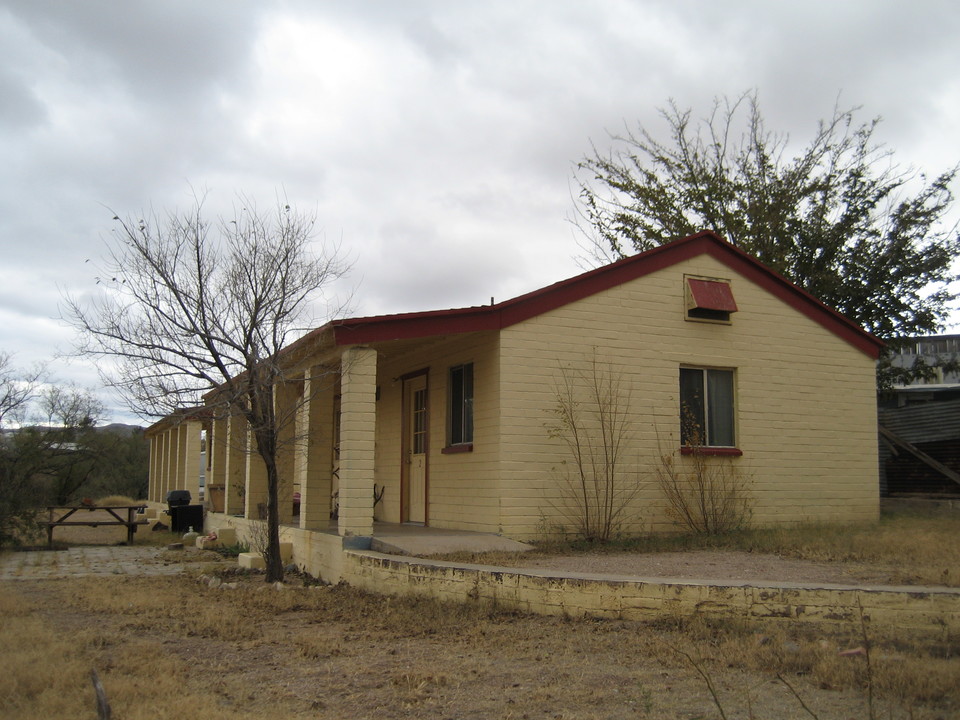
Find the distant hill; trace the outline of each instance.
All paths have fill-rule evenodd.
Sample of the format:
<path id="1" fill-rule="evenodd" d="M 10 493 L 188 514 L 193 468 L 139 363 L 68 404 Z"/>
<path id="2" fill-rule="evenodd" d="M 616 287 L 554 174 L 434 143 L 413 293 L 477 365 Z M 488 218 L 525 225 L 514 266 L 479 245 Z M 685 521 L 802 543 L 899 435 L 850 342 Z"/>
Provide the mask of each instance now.
<path id="1" fill-rule="evenodd" d="M 146 428 L 142 426 L 119 423 L 112 423 L 107 425 L 95 427 L 95 431 L 99 433 L 108 433 L 117 435 L 123 437 L 129 437 L 138 434 L 142 434 Z M 57 429 L 49 426 L 23 426 L 23 428 L 7 428 L 0 430 L 0 434 L 13 434 L 21 430 L 29 427 L 44 431 Z"/>
<path id="2" fill-rule="evenodd" d="M 95 429 L 99 432 L 110 432 L 118 435 L 129 436 L 139 433 L 143 433 L 145 429 L 143 426 L 120 423 L 113 423 L 103 426 L 99 426 Z"/>

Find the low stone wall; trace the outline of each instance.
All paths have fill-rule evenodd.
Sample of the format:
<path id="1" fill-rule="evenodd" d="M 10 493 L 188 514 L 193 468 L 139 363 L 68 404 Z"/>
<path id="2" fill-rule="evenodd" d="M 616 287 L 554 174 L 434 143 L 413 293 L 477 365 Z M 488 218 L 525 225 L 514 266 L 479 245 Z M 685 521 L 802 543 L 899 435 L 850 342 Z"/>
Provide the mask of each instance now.
<path id="1" fill-rule="evenodd" d="M 547 615 L 588 616 L 644 620 L 675 616 L 699 615 L 849 624 L 860 622 L 861 613 L 870 626 L 906 628 L 927 632 L 960 632 L 960 589 L 872 587 L 868 588 L 824 584 L 813 588 L 794 583 L 759 586 L 755 583 L 708 584 L 696 581 L 657 578 L 625 580 L 621 577 L 457 564 L 362 551 L 344 551 L 341 579 L 350 584 L 377 593 L 426 596 L 457 602 L 480 600 L 506 608 Z"/>

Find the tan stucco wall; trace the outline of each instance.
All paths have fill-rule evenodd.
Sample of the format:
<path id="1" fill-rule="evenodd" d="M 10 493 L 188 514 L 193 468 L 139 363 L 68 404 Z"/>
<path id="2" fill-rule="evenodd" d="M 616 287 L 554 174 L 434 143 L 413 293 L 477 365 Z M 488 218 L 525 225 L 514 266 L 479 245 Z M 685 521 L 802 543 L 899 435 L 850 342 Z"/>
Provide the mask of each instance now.
<path id="1" fill-rule="evenodd" d="M 558 509 L 567 502 L 552 472 L 565 456 L 559 442 L 548 440 L 545 427 L 556 402 L 553 388 L 560 364 L 583 368 L 596 346 L 598 357 L 610 362 L 630 387 L 635 446 L 632 463 L 635 479 L 643 485 L 635 507 L 635 520 L 624 531 L 670 530 L 654 475 L 660 450 L 670 452 L 678 448 L 678 373 L 681 365 L 735 369 L 737 442 L 744 455 L 731 461 L 750 482 L 754 523 L 872 520 L 879 514 L 874 360 L 709 256 L 701 256 L 512 326 L 501 332 L 501 414 L 504 533 L 513 537 L 536 537 L 543 529 L 564 521 Z M 729 279 L 739 308 L 729 325 L 685 321 L 683 273 Z"/>
<path id="2" fill-rule="evenodd" d="M 378 373 L 380 392 L 377 411 L 376 483 L 387 488 L 381 508 L 377 508 L 377 519 L 392 522 L 400 521 L 402 376 L 428 367 L 428 525 L 486 532 L 498 532 L 500 528 L 499 507 L 499 365 L 496 333 L 485 332 L 459 336 L 402 353 L 392 353 L 389 345 L 381 346 Z M 446 444 L 447 420 L 447 388 L 449 367 L 467 363 L 474 364 L 474 435 L 473 452 L 444 455 L 441 450 Z"/>

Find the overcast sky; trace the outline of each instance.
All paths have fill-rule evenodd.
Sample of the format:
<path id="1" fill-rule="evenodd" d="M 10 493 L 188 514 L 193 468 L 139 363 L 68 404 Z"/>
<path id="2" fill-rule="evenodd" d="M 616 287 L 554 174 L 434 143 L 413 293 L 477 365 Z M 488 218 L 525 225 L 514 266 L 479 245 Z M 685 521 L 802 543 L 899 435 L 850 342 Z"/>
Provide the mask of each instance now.
<path id="1" fill-rule="evenodd" d="M 960 7 L 953 1 L 775 1 L 521 0 L 335 2 L 220 0 L 0 0 L 0 347 L 24 366 L 70 350 L 72 332 L 57 319 L 63 293 L 83 294 L 95 288 L 91 259 L 101 258 L 113 216 L 190 206 L 193 189 L 208 190 L 210 207 L 228 207 L 240 191 L 270 208 L 279 192 L 300 208 L 317 213 L 322 240 L 337 241 L 355 264 L 346 289 L 355 288 L 354 315 L 449 308 L 500 301 L 578 273 L 578 237 L 571 224 L 573 167 L 593 146 L 609 148 L 609 133 L 640 123 L 655 131 L 661 127 L 657 112 L 670 98 L 705 115 L 715 97 L 757 90 L 768 126 L 803 142 L 835 105 L 864 107 L 860 119 L 883 116 L 876 137 L 895 150 L 897 161 L 937 174 L 960 160 Z M 94 387 L 99 379 L 88 363 L 55 359 L 49 366 L 56 377 Z M 110 400 L 110 417 L 124 418 L 123 409 Z"/>

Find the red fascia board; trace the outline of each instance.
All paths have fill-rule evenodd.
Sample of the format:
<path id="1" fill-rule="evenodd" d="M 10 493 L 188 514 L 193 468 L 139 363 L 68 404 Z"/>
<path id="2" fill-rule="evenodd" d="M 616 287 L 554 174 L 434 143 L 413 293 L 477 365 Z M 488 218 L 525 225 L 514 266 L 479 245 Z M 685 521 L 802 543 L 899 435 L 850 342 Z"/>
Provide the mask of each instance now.
<path id="1" fill-rule="evenodd" d="M 178 425 L 182 422 L 188 420 L 201 420 L 211 418 L 212 414 L 209 409 L 201 405 L 196 407 L 182 410 L 163 417 L 144 429 L 144 435 L 153 434 L 167 427 L 172 427 Z"/>
<path id="2" fill-rule="evenodd" d="M 705 280 L 694 278 L 687 278 L 687 282 L 691 292 L 695 306 L 700 309 L 724 312 L 737 312 L 738 309 L 728 282 Z"/>
<path id="3" fill-rule="evenodd" d="M 674 264 L 679 259 L 674 257 L 675 249 L 671 243 L 634 256 L 491 306 L 350 319 L 334 322 L 335 342 L 340 345 L 376 342 L 498 329 L 504 328 Z"/>
<path id="4" fill-rule="evenodd" d="M 450 310 L 348 319 L 333 323 L 335 342 L 337 346 L 376 342 L 382 342 L 488 330 L 500 328 L 499 313 L 498 306 L 488 306 L 480 308 L 471 308 L 459 310 Z"/>
<path id="5" fill-rule="evenodd" d="M 469 308 L 350 319 L 332 323 L 336 346 L 502 329 L 565 305 L 703 254 L 707 254 L 744 276 L 875 359 L 885 344 L 798 287 L 710 231 L 703 232 L 659 246 L 650 250 L 494 305 Z"/>

